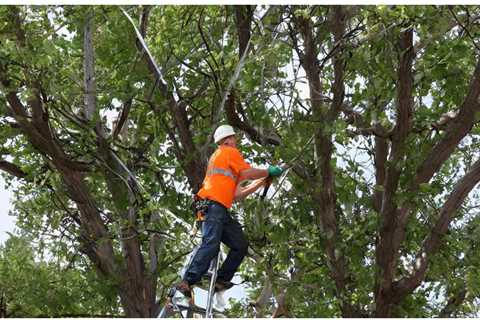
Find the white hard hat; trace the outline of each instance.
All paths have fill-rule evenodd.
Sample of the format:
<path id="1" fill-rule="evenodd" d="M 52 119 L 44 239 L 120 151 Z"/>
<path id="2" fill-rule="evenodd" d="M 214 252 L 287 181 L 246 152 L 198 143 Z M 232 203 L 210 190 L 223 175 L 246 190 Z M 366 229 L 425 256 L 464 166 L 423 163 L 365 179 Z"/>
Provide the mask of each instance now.
<path id="1" fill-rule="evenodd" d="M 225 138 L 230 136 L 235 135 L 235 133 L 233 127 L 229 125 L 221 125 L 215 130 L 214 137 L 214 142 L 217 143 L 221 140 Z"/>

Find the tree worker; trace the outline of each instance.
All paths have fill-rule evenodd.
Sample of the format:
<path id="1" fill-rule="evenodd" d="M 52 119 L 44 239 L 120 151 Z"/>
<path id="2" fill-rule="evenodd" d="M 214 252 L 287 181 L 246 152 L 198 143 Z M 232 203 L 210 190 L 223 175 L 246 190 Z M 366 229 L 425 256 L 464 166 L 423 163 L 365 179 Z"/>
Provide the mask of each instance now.
<path id="1" fill-rule="evenodd" d="M 230 289 L 233 285 L 230 281 L 247 253 L 248 243 L 241 226 L 228 212 L 233 202 L 244 198 L 255 191 L 263 185 L 266 177 L 276 177 L 282 175 L 283 169 L 278 166 L 270 166 L 266 169 L 253 168 L 246 162 L 237 147 L 237 141 L 233 128 L 228 125 L 220 125 L 214 133 L 214 140 L 218 147 L 210 158 L 202 187 L 197 194 L 197 198 L 204 203 L 205 210 L 203 211 L 205 215 L 202 225 L 202 242 L 190 265 L 184 274 L 182 281 L 175 287 L 186 296 L 191 298 L 191 286 L 199 282 L 208 269 L 212 259 L 217 256 L 222 241 L 230 250 L 224 262 L 218 271 L 215 287 L 216 292 Z M 239 184 L 245 180 L 257 180 L 244 187 Z"/>

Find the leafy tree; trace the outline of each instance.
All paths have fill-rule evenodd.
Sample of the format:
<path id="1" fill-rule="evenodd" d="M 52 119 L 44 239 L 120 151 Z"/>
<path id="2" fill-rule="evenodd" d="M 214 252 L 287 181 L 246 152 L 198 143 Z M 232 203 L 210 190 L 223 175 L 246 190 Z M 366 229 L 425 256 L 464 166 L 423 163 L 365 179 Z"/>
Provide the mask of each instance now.
<path id="1" fill-rule="evenodd" d="M 480 71 L 477 46 L 479 7 L 471 6 L 166 6 L 122 8 L 138 20 L 138 35 L 120 7 L 32 6 L 0 6 L 2 47 L 0 51 L 1 170 L 21 180 L 15 205 L 21 230 L 40 239 L 56 255 L 67 258 L 81 252 L 118 297 L 127 317 L 152 317 L 158 314 L 161 298 L 174 280 L 191 243 L 188 239 L 190 194 L 200 188 L 209 154 L 213 151 L 212 130 L 224 120 L 246 134 L 241 149 L 255 165 L 281 161 L 290 165 L 289 174 L 275 184 L 275 195 L 264 202 L 252 198 L 236 208 L 247 229 L 253 254 L 242 266 L 243 276 L 250 281 L 252 304 L 260 315 L 322 317 L 475 315 L 478 302 L 477 212 L 478 194 L 472 191 L 480 179 L 480 165 L 477 154 Z M 230 310 L 233 316 L 253 315 L 248 307 L 239 303 Z"/>
<path id="2" fill-rule="evenodd" d="M 3 303 L 2 316 L 7 317 L 88 317 L 96 316 L 109 317 L 120 315 L 120 311 L 116 294 L 111 290 L 105 281 L 99 281 L 82 258 L 77 255 L 77 261 L 63 261 L 55 257 L 53 261 L 39 260 L 39 256 L 35 254 L 31 239 L 12 236 L 0 248 L 0 278 L 2 285 L 0 293 Z"/>

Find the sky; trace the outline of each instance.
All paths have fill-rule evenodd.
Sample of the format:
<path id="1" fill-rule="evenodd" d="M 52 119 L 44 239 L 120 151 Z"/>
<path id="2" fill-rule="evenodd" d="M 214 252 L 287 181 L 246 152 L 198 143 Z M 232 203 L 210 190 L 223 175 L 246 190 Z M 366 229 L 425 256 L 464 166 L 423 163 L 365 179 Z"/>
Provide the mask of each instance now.
<path id="1" fill-rule="evenodd" d="M 0 244 L 1 244 L 10 237 L 8 236 L 7 232 L 13 232 L 15 225 L 15 218 L 9 215 L 12 193 L 10 190 L 6 190 L 5 181 L 0 175 Z"/>

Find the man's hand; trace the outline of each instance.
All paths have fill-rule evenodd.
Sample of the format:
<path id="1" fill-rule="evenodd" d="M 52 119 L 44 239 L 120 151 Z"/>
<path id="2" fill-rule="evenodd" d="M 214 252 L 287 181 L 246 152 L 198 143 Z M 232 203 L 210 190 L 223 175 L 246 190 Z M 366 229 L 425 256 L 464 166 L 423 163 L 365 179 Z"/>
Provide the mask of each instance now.
<path id="1" fill-rule="evenodd" d="M 281 175 L 283 173 L 283 169 L 279 166 L 274 166 L 270 165 L 268 169 L 268 176 L 273 177 L 277 177 Z"/>

